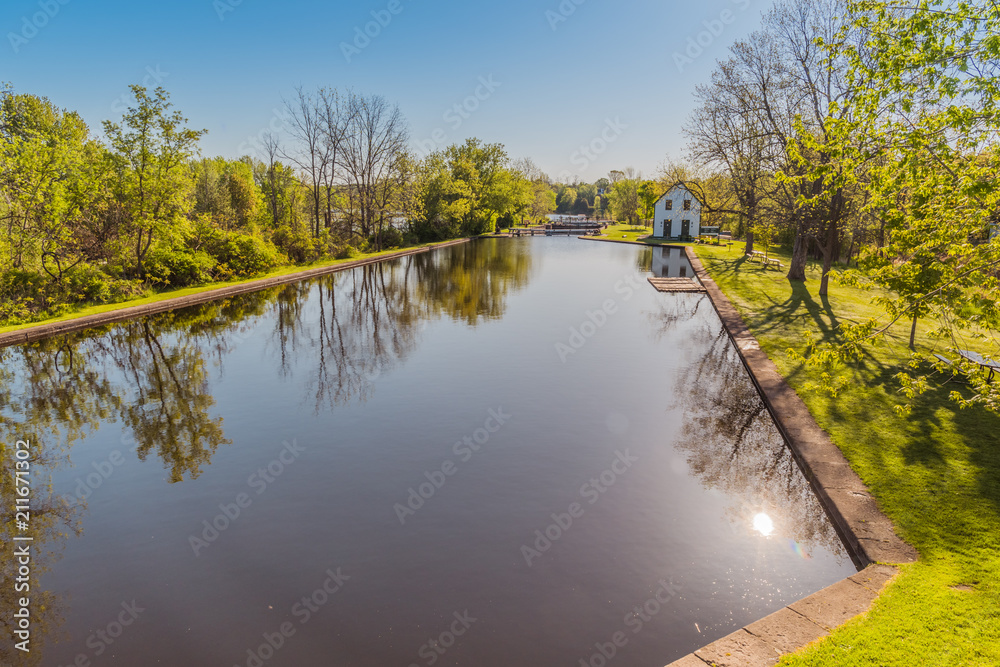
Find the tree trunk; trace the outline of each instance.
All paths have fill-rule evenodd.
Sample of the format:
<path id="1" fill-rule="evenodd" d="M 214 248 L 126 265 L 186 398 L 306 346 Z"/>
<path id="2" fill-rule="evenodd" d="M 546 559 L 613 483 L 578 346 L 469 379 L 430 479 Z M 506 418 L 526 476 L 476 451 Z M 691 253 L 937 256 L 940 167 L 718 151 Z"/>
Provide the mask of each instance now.
<path id="1" fill-rule="evenodd" d="M 754 231 L 748 230 L 746 234 L 746 244 L 745 253 L 749 254 L 753 251 L 754 247 Z"/>
<path id="2" fill-rule="evenodd" d="M 909 346 L 911 350 L 915 350 L 915 337 L 917 326 L 918 319 L 918 315 L 915 311 L 913 317 L 910 335 Z"/>
<path id="3" fill-rule="evenodd" d="M 839 255 L 838 241 L 839 237 L 839 228 L 836 220 L 829 220 L 828 226 L 822 273 L 821 284 L 819 291 L 819 296 L 827 296 L 828 292 L 829 275 L 835 255 Z"/>
<path id="4" fill-rule="evenodd" d="M 806 282 L 805 270 L 807 255 L 808 240 L 803 229 L 804 225 L 800 222 L 794 243 L 792 256 L 787 277 L 790 280 Z"/>

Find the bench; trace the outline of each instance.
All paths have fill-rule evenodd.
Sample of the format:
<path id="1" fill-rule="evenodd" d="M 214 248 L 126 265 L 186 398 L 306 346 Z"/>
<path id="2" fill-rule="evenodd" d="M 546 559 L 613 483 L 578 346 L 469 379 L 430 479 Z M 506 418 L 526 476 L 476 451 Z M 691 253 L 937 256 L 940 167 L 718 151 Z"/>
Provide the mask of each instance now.
<path id="1" fill-rule="evenodd" d="M 778 259 L 769 258 L 764 260 L 765 266 L 774 266 L 778 268 L 783 268 L 783 264 Z"/>

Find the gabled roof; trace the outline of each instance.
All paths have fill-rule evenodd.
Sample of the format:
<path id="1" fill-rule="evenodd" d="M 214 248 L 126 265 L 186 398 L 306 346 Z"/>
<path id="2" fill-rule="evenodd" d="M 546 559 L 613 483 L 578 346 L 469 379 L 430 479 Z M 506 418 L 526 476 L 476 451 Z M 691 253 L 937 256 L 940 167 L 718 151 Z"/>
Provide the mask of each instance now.
<path id="1" fill-rule="evenodd" d="M 670 193 L 679 188 L 683 190 L 689 194 L 703 206 L 704 206 L 704 202 L 693 192 L 679 181 L 669 187 L 666 192 L 655 201 L 658 202 L 667 197 Z"/>

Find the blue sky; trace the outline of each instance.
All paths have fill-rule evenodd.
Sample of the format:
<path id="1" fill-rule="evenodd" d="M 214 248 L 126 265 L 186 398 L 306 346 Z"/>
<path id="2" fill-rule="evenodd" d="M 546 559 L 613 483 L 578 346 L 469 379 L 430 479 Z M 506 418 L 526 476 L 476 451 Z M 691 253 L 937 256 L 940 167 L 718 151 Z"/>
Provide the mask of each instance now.
<path id="1" fill-rule="evenodd" d="M 276 112 L 299 84 L 311 88 L 322 85 L 379 94 L 398 104 L 408 119 L 414 146 L 454 143 L 470 136 L 505 144 L 512 158 L 531 156 L 548 174 L 594 181 L 613 169 L 631 166 L 651 177 L 667 154 L 680 158 L 686 143 L 680 129 L 692 108 L 694 87 L 708 80 L 716 59 L 725 57 L 728 46 L 758 27 L 767 0 L 705 0 L 679 3 L 642 0 L 509 0 L 495 3 L 407 0 L 364 0 L 356 2 L 233 0 L 177 0 L 168 3 L 109 0 L 5 0 L 0 8 L 0 81 L 10 81 L 17 91 L 44 95 L 60 106 L 79 111 L 97 134 L 102 120 L 121 117 L 130 83 L 163 84 L 193 127 L 210 130 L 202 143 L 202 154 L 235 157 L 253 147 L 249 139 L 282 122 Z"/>

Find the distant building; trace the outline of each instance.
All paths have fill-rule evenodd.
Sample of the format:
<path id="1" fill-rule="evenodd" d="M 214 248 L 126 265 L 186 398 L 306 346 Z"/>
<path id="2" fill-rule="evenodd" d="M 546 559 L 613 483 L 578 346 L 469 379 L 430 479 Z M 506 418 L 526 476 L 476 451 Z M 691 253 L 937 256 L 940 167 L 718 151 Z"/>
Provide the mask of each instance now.
<path id="1" fill-rule="evenodd" d="M 654 216 L 653 237 L 669 239 L 686 240 L 694 238 L 699 235 L 701 227 L 702 202 L 689 190 L 681 184 L 676 184 L 655 202 L 654 209 Z"/>

